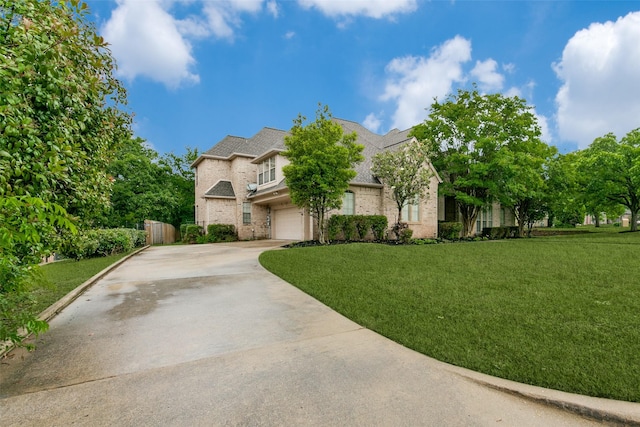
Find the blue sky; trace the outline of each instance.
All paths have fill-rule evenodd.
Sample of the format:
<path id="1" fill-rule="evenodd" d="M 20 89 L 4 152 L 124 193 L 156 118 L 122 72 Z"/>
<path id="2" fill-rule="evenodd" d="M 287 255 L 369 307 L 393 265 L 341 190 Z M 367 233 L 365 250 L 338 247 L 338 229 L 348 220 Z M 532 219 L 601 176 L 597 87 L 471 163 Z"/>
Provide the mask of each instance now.
<path id="1" fill-rule="evenodd" d="M 619 137 L 640 126 L 640 1 L 469 1 L 367 0 L 88 0 L 92 15 L 118 62 L 118 74 L 129 92 L 129 108 L 135 115 L 134 133 L 147 140 L 157 151 L 183 153 L 186 145 L 204 151 L 228 134 L 249 137 L 265 126 L 288 130 L 299 113 L 313 119 L 318 103 L 327 104 L 335 117 L 356 121 L 381 134 L 393 128 L 406 129 L 424 120 L 434 97 L 441 99 L 460 88 L 470 88 L 475 81 L 482 92 L 521 96 L 534 107 L 546 141 L 565 152 L 588 146 L 597 137 L 614 131 Z"/>

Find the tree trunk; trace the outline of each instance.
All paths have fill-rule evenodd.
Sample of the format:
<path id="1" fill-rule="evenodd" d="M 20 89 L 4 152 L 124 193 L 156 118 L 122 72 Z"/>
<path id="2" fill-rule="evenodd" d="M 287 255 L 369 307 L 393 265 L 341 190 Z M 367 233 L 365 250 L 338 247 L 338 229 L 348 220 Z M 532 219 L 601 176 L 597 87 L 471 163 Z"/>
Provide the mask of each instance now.
<path id="1" fill-rule="evenodd" d="M 637 219 L 638 217 L 638 211 L 632 209 L 631 212 L 631 221 L 630 227 L 631 225 L 630 231 L 638 231 Z"/>
<path id="2" fill-rule="evenodd" d="M 459 211 L 462 217 L 463 229 L 463 237 L 471 237 L 474 230 L 473 229 L 480 209 L 476 206 L 466 205 L 459 205 Z"/>
<path id="3" fill-rule="evenodd" d="M 600 215 L 597 214 L 593 217 L 595 217 L 595 227 L 600 227 Z"/>

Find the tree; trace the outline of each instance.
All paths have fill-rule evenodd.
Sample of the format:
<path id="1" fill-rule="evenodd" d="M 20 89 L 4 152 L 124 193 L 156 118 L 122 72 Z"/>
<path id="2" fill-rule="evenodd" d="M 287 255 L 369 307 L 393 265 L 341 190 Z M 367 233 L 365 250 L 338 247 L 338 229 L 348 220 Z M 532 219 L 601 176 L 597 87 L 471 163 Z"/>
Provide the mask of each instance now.
<path id="1" fill-rule="evenodd" d="M 70 213 L 87 220 L 108 201 L 110 183 L 105 172 L 106 166 L 117 145 L 129 136 L 130 115 L 119 109 L 126 102 L 126 92 L 113 74 L 115 63 L 104 41 L 86 21 L 87 7 L 78 1 L 0 0 L 0 55 L 3 59 L 3 66 L 0 70 L 0 111 L 2 147 L 6 154 L 0 158 L 0 195 L 29 195 L 58 203 Z"/>
<path id="2" fill-rule="evenodd" d="M 356 176 L 354 166 L 363 160 L 362 152 L 365 147 L 355 143 L 357 136 L 355 132 L 344 136 L 342 127 L 333 121 L 328 106 L 319 106 L 315 121 L 305 125 L 306 118 L 300 115 L 295 119 L 289 135 L 285 137 L 286 152 L 281 153 L 291 162 L 282 169 L 294 204 L 309 211 L 316 221 L 319 242 L 325 244 L 325 219 L 327 211 L 341 207 L 343 194 L 348 188 L 350 180 Z"/>
<path id="3" fill-rule="evenodd" d="M 546 186 L 545 177 L 547 164 L 556 151 L 538 138 L 533 135 L 523 140 L 513 139 L 500 148 L 498 152 L 498 159 L 500 167 L 500 175 L 498 184 L 495 189 L 497 197 L 503 207 L 511 208 L 518 223 L 519 236 L 523 238 L 525 226 L 530 231 L 534 222 L 544 217 L 545 208 Z"/>
<path id="4" fill-rule="evenodd" d="M 499 94 L 482 95 L 475 89 L 471 91 L 459 89 L 457 95 L 449 95 L 443 104 L 435 100 L 427 120 L 413 128 L 412 134 L 427 145 L 432 153 L 431 161 L 444 180 L 439 188 L 442 195 L 454 197 L 463 223 L 463 232 L 465 236 L 471 235 L 479 212 L 499 195 L 500 186 L 505 181 L 505 156 L 500 154 L 503 147 L 509 147 L 513 152 L 524 151 L 515 147 L 539 139 L 540 131 L 535 118 L 523 99 L 516 97 L 505 97 Z"/>
<path id="5" fill-rule="evenodd" d="M 547 203 L 550 226 L 554 224 L 574 226 L 583 222 L 585 211 L 582 196 L 583 191 L 577 167 L 578 163 L 578 152 L 556 155 L 550 160 L 547 166 Z"/>
<path id="6" fill-rule="evenodd" d="M 384 151 L 376 154 L 373 159 L 372 173 L 390 188 L 393 199 L 396 204 L 398 212 L 395 230 L 400 230 L 401 219 L 401 213 L 404 206 L 417 198 L 422 198 L 429 186 L 430 179 L 433 174 L 427 164 L 428 154 L 425 145 L 414 139 L 395 151 Z"/>
<path id="7" fill-rule="evenodd" d="M 156 151 L 149 147 L 142 138 L 133 138 L 118 151 L 108 169 L 108 173 L 113 181 L 110 209 L 106 211 L 103 225 L 114 227 L 134 227 L 141 224 L 146 218 L 172 224 L 177 227 L 182 223 L 188 220 L 192 221 L 194 217 L 195 191 L 194 175 L 189 166 L 197 156 L 197 150 L 189 149 L 183 157 L 170 153 L 160 157 Z"/>
<path id="8" fill-rule="evenodd" d="M 590 170 L 591 186 L 612 204 L 619 204 L 625 206 L 631 212 L 631 231 L 638 231 L 638 214 L 640 210 L 640 128 L 631 131 L 619 141 L 613 133 L 597 138 L 593 142 L 584 152 L 584 163 L 583 168 Z"/>
<path id="9" fill-rule="evenodd" d="M 120 109 L 126 102 L 126 92 L 113 74 L 115 63 L 104 41 L 86 21 L 87 6 L 79 1 L 0 0 L 0 121 L 0 212 L 2 240 L 2 308 L 0 341 L 9 334 L 11 339 L 20 341 L 19 326 L 26 326 L 28 331 L 38 324 L 28 304 L 19 304 L 34 266 L 45 255 L 53 249 L 54 234 L 61 228 L 71 228 L 65 221 L 67 212 L 83 223 L 90 223 L 108 202 L 110 183 L 106 174 L 106 167 L 118 145 L 130 136 L 130 115 Z"/>

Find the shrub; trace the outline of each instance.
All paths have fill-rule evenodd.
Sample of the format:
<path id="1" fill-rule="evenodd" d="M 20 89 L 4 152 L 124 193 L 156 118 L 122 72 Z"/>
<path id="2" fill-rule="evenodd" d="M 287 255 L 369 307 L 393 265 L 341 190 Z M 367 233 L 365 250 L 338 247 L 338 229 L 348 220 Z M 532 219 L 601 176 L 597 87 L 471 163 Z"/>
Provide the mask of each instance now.
<path id="1" fill-rule="evenodd" d="M 357 216 L 353 216 L 353 219 L 357 233 L 357 237 L 361 240 L 364 240 L 371 229 L 371 216 L 359 215 L 355 215 Z"/>
<path id="2" fill-rule="evenodd" d="M 192 244 L 197 242 L 197 237 L 203 235 L 203 227 L 195 224 L 188 224 L 185 228 L 185 232 L 183 235 L 183 242 Z"/>
<path id="3" fill-rule="evenodd" d="M 385 237 L 385 232 L 388 226 L 388 221 L 386 216 L 380 215 L 374 215 L 370 216 L 371 220 L 371 227 L 375 240 L 382 241 Z"/>
<path id="4" fill-rule="evenodd" d="M 400 229 L 398 236 L 399 241 L 404 244 L 406 244 L 410 243 L 413 232 L 414 231 L 407 227 Z"/>
<path id="5" fill-rule="evenodd" d="M 458 222 L 440 222 L 438 225 L 438 237 L 447 240 L 454 240 L 459 239 L 462 228 L 463 228 L 462 223 Z"/>
<path id="6" fill-rule="evenodd" d="M 116 254 L 129 251 L 137 247 L 143 246 L 146 242 L 146 232 L 141 230 L 127 229 L 92 229 L 81 231 L 74 235 L 63 235 L 60 253 L 67 257 L 78 260 L 85 258 L 105 256 Z"/>
<path id="7" fill-rule="evenodd" d="M 352 241 L 356 237 L 357 231 L 355 222 L 353 216 L 345 216 L 343 222 L 343 233 L 345 241 Z"/>
<path id="8" fill-rule="evenodd" d="M 343 227 L 343 223 L 346 216 L 342 215 L 334 215 L 329 218 L 327 225 L 328 240 L 336 240 L 338 236 L 341 232 Z"/>
<path id="9" fill-rule="evenodd" d="M 209 224 L 207 227 L 207 242 L 213 243 L 223 241 L 221 242 L 237 241 L 237 235 L 236 230 L 234 225 L 230 224 Z"/>

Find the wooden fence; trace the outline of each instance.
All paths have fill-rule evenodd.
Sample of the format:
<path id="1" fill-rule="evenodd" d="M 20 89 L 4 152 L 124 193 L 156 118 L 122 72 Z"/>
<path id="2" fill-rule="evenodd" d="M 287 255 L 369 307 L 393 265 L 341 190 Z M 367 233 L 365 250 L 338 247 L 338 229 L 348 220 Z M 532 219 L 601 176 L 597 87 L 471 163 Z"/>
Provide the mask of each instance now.
<path id="1" fill-rule="evenodd" d="M 164 223 L 158 221 L 148 220 L 144 220 L 144 227 L 147 234 L 147 245 L 160 244 L 170 244 L 176 242 L 176 231 L 174 226 L 170 224 Z"/>

